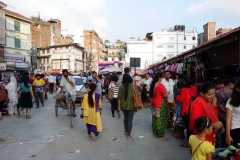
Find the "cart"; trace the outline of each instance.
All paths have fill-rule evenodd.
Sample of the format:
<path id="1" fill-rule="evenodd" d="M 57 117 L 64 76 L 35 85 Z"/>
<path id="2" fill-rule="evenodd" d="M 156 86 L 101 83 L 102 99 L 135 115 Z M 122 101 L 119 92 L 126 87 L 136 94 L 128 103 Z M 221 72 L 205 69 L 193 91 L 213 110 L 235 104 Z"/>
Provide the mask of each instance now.
<path id="1" fill-rule="evenodd" d="M 57 118 L 58 114 L 58 108 L 61 108 L 65 110 L 68 110 L 68 115 L 71 129 L 72 127 L 73 129 L 72 118 L 72 110 L 73 106 L 72 108 L 71 98 L 71 94 L 70 93 L 64 94 L 66 95 L 66 99 L 67 105 L 64 104 L 61 99 L 62 99 L 62 96 L 65 96 L 61 93 L 56 93 L 56 95 L 52 98 L 55 99 L 55 114 Z"/>

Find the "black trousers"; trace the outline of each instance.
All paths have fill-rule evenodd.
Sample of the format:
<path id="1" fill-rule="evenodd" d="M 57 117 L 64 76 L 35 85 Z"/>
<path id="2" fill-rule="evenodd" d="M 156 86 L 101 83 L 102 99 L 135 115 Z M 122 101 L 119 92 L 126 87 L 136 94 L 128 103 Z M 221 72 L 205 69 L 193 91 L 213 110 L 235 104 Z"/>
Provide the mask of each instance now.
<path id="1" fill-rule="evenodd" d="M 129 137 L 131 135 L 132 127 L 132 120 L 133 122 L 134 112 L 136 111 L 132 110 L 122 110 L 122 111 L 124 115 L 124 121 L 125 133 L 126 131 Z"/>
<path id="2" fill-rule="evenodd" d="M 49 92 L 52 93 L 53 93 L 54 85 L 54 83 L 49 83 Z"/>
<path id="3" fill-rule="evenodd" d="M 185 127 L 187 131 L 187 141 L 189 141 L 189 136 L 190 138 L 191 133 L 189 129 L 189 122 L 190 118 L 189 114 L 187 115 L 182 116 L 182 118 L 184 122 Z"/>
<path id="4" fill-rule="evenodd" d="M 118 109 L 118 98 L 113 98 L 113 100 L 111 100 L 111 107 L 112 115 L 114 115 L 114 111 L 117 110 L 118 113 L 117 107 Z"/>
<path id="5" fill-rule="evenodd" d="M 238 129 L 234 129 L 230 130 L 230 134 L 233 140 L 233 146 L 237 148 L 238 148 L 238 143 L 240 143 L 240 128 L 236 128 Z"/>

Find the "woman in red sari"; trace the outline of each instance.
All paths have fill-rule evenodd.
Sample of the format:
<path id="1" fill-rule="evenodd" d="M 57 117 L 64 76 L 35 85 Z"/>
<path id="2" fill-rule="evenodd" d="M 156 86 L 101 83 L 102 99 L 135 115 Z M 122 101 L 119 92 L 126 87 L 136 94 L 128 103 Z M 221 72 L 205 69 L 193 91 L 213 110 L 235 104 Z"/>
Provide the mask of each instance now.
<path id="1" fill-rule="evenodd" d="M 210 142 L 214 145 L 215 145 L 216 137 L 216 130 L 219 130 L 224 131 L 223 125 L 222 122 L 219 121 L 218 116 L 215 111 L 214 106 L 213 108 L 212 102 L 215 97 L 215 91 L 214 86 L 210 83 L 206 83 L 202 85 L 200 92 L 201 97 L 196 98 L 192 104 L 190 112 L 190 122 L 189 129 L 195 133 L 193 134 L 198 134 L 198 133 L 194 126 L 195 126 L 195 122 L 199 117 L 204 116 L 210 119 L 213 123 L 213 127 L 214 129 L 212 134 L 208 136 L 207 134 L 206 139 L 206 140 Z"/>

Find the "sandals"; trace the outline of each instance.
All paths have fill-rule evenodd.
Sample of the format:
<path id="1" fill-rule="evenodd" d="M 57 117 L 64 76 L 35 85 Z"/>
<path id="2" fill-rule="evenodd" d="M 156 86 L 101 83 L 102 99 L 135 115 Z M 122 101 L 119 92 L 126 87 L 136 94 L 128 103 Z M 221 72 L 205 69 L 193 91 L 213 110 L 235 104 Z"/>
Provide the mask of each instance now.
<path id="1" fill-rule="evenodd" d="M 182 147 L 190 147 L 190 144 L 187 142 L 180 145 Z"/>
<path id="2" fill-rule="evenodd" d="M 130 136 L 126 138 L 128 139 L 126 140 L 130 141 L 134 141 L 133 137 Z"/>
<path id="3" fill-rule="evenodd" d="M 94 133 L 92 131 L 90 134 L 92 138 L 93 141 L 96 141 L 97 139 Z"/>
<path id="4" fill-rule="evenodd" d="M 29 115 L 25 116 L 28 118 L 26 119 L 31 119 L 31 116 Z"/>

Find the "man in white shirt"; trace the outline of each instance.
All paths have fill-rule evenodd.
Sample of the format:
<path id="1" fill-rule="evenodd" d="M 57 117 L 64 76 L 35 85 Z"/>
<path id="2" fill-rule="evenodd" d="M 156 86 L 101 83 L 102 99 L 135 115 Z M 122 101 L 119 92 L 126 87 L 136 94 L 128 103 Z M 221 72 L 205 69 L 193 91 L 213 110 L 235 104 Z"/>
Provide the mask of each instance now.
<path id="1" fill-rule="evenodd" d="M 152 82 L 152 78 L 151 80 L 148 73 L 145 74 L 145 79 L 142 80 L 142 84 L 146 84 L 148 86 L 148 90 L 146 91 L 150 91 L 150 86 Z"/>
<path id="2" fill-rule="evenodd" d="M 75 117 L 76 117 L 75 111 L 75 107 L 76 93 L 75 81 L 73 77 L 71 76 L 69 76 L 68 70 L 64 69 L 63 71 L 62 69 L 62 76 L 63 74 L 62 79 L 60 85 L 62 93 L 67 93 L 67 92 L 71 94 L 71 101 L 73 108 L 72 116 Z M 66 100 L 66 96 L 67 95 L 63 96 L 62 100 L 67 106 Z"/>
<path id="3" fill-rule="evenodd" d="M 53 94 L 54 88 L 55 88 L 56 80 L 54 74 L 55 73 L 51 73 L 48 78 L 49 86 L 49 93 L 52 94 Z"/>
<path id="4" fill-rule="evenodd" d="M 165 71 L 164 74 L 164 78 L 163 78 L 161 83 L 164 85 L 168 94 L 168 101 L 171 108 L 170 109 L 169 113 L 170 113 L 168 125 L 168 128 L 172 128 L 173 124 L 173 120 L 175 109 L 173 108 L 174 96 L 174 91 L 173 93 L 174 85 L 175 85 L 173 80 L 171 79 L 170 78 L 171 75 L 169 71 Z"/>

